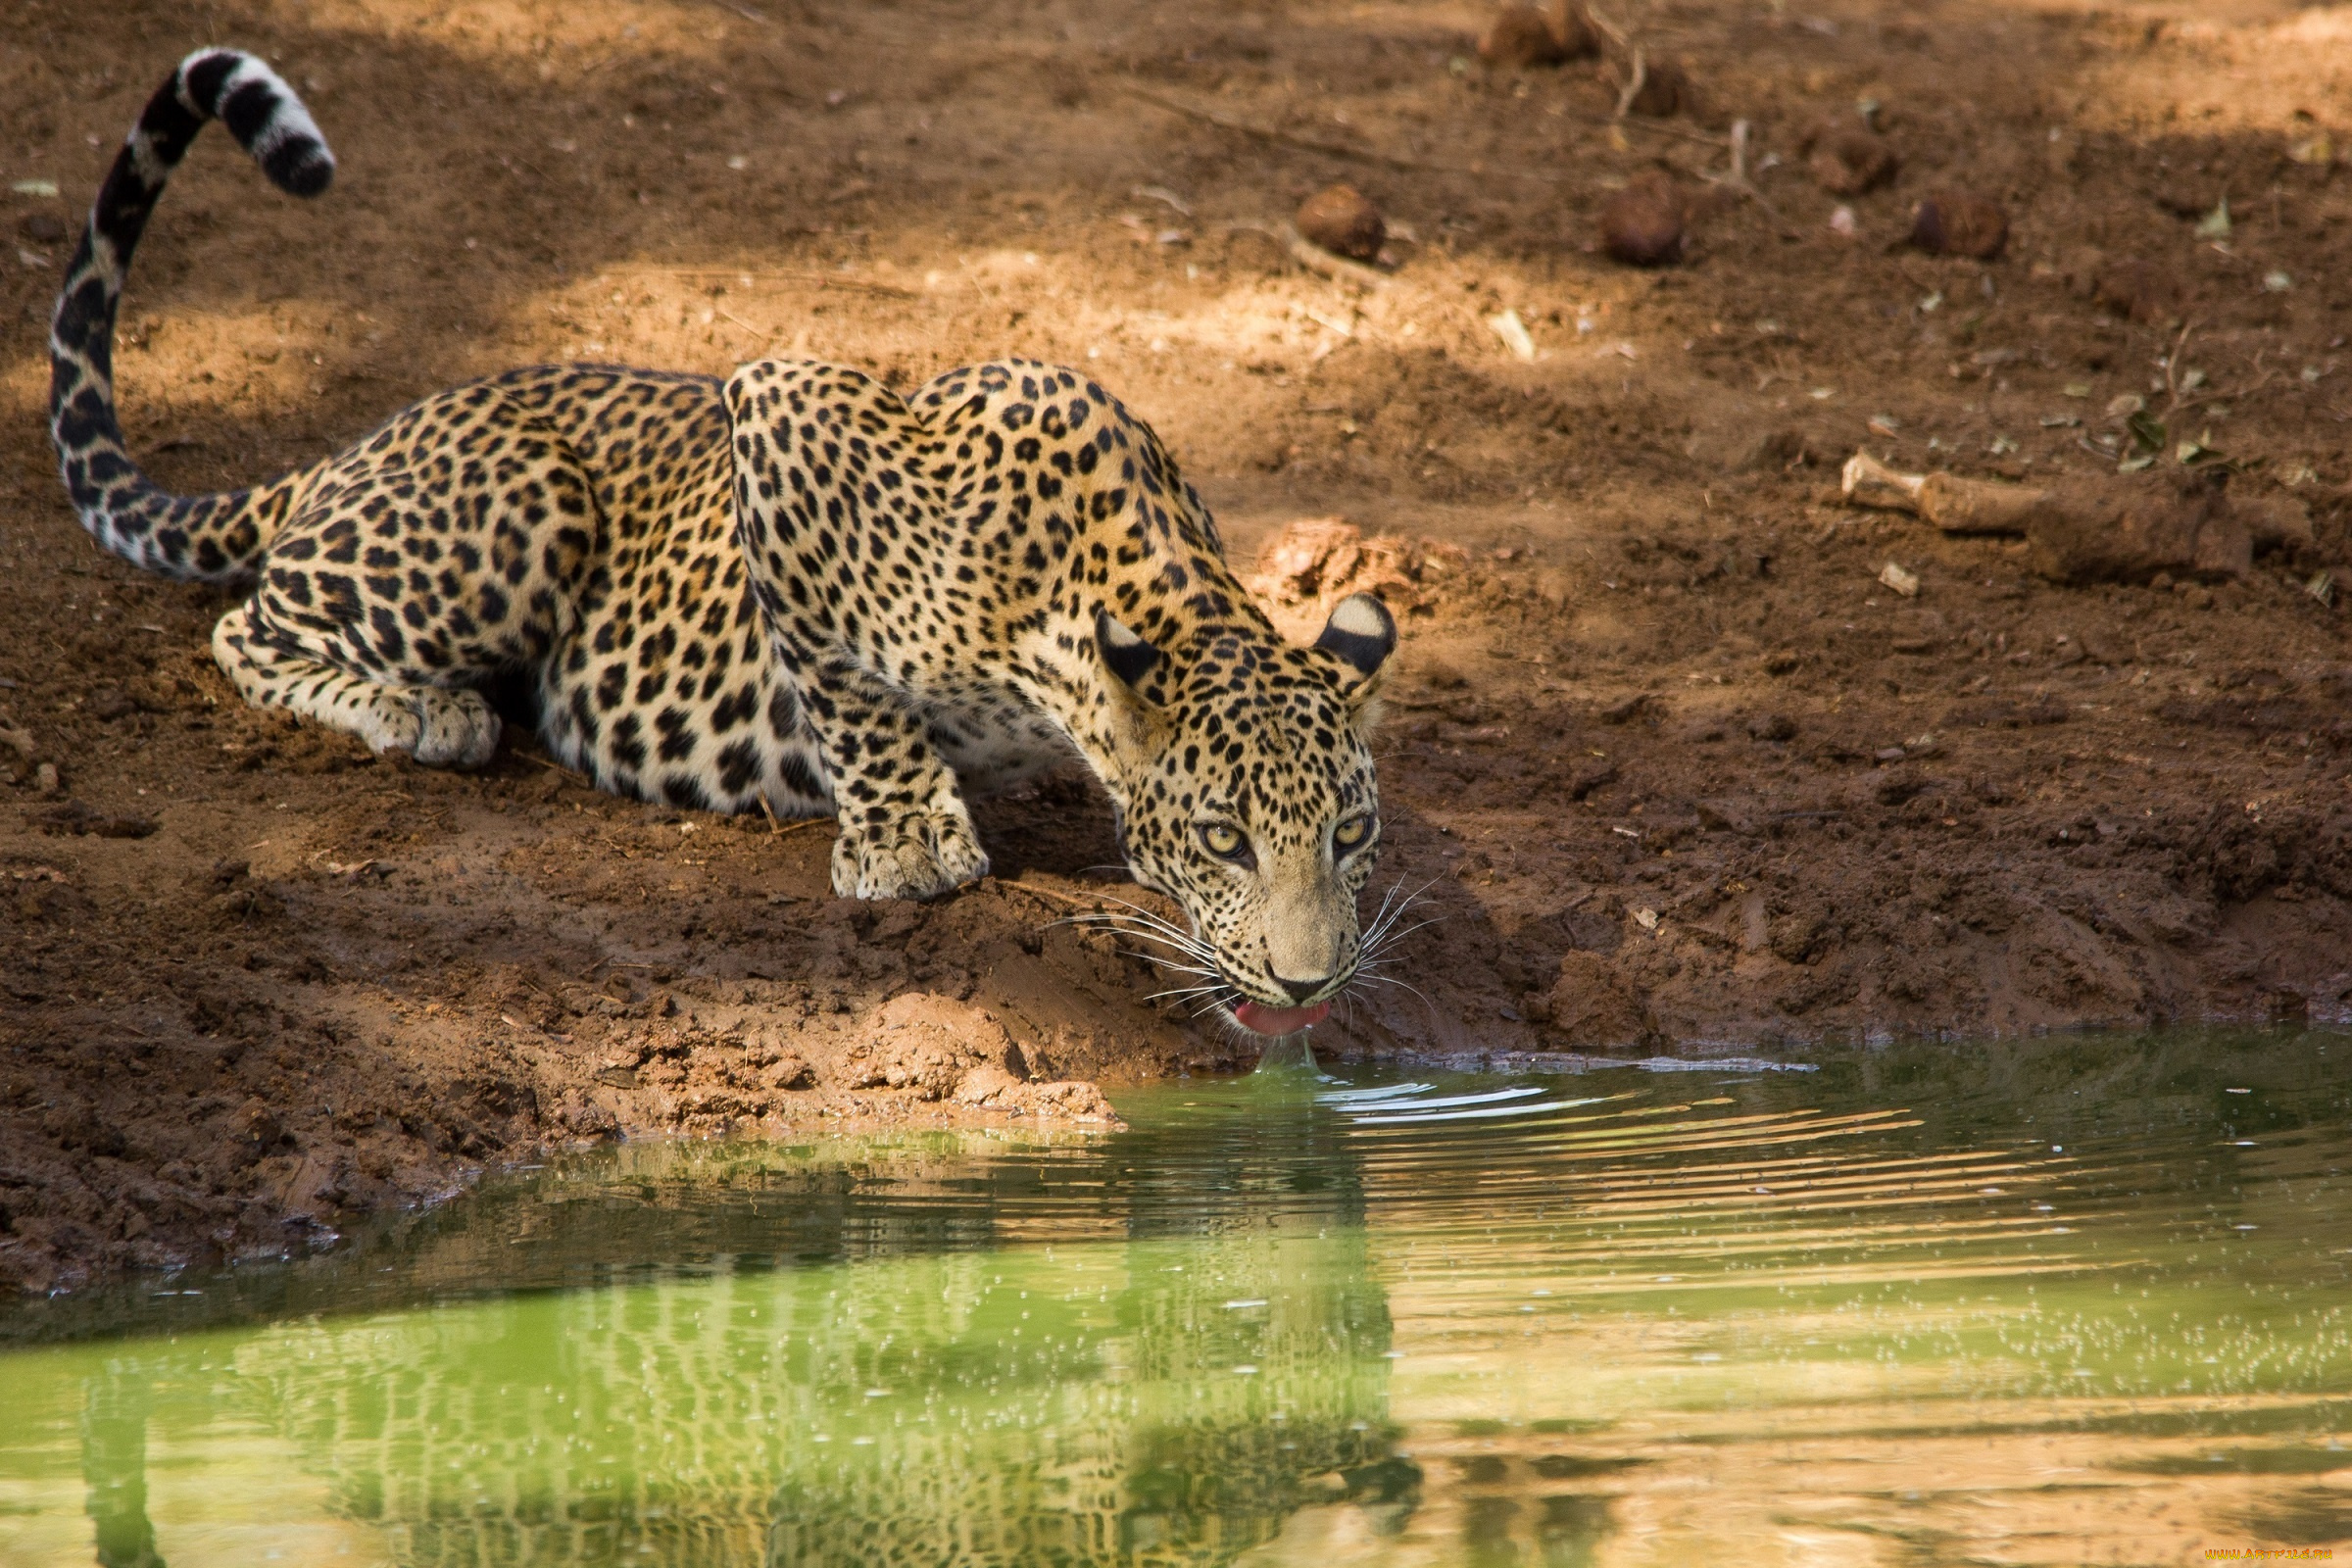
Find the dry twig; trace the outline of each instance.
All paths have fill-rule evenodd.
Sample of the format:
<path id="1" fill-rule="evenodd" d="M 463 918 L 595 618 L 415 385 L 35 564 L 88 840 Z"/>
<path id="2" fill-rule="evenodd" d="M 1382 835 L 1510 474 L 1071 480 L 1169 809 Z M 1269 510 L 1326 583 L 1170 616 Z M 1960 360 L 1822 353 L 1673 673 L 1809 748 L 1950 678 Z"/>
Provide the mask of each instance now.
<path id="1" fill-rule="evenodd" d="M 2184 322 L 2163 366 L 2167 394 L 2167 405 L 2164 412 L 2167 423 L 2178 413 L 2215 395 L 2209 391 L 2201 398 L 2191 390 L 2184 390 L 2179 383 L 2179 373 L 2187 341 L 2198 323 L 2192 319 Z"/>
<path id="2" fill-rule="evenodd" d="M 1631 52 L 1631 65 L 1628 78 L 1620 93 L 1618 102 L 1612 117 L 1614 121 L 1622 122 L 1628 117 L 1633 104 L 1648 81 L 1644 52 L 1637 45 Z"/>
<path id="3" fill-rule="evenodd" d="M 1277 241 L 1300 265 L 1336 281 L 1348 282 L 1367 290 L 1380 290 L 1390 286 L 1393 279 L 1375 270 L 1334 255 L 1313 245 L 1289 222 L 1270 224 L 1249 221 L 1238 221 L 1224 225 L 1228 233 L 1242 231 L 1258 233 Z"/>
<path id="4" fill-rule="evenodd" d="M 1511 177 L 1556 183 L 1571 176 L 1537 168 L 1482 168 L 1418 159 L 1290 132 L 1191 104 L 1131 83 L 1123 89 L 1134 96 L 1174 113 L 1272 144 L 1411 172 L 1451 173 L 1482 177 Z"/>
<path id="5" fill-rule="evenodd" d="M 771 329 L 762 329 L 743 319 L 724 308 L 713 306 L 716 315 L 746 330 L 764 343 L 782 334 L 783 328 Z"/>
<path id="6" fill-rule="evenodd" d="M 750 271 L 745 270 L 724 268 L 681 269 L 660 269 L 666 275 L 689 278 L 694 277 L 751 278 L 756 281 L 794 282 L 907 300 L 922 298 L 921 291 L 831 273 L 805 271 Z"/>
<path id="7" fill-rule="evenodd" d="M 1633 46 L 1625 29 L 1592 7 L 1587 5 L 1584 12 L 1585 18 L 1593 28 L 1601 33 L 1605 41 L 1620 55 L 1631 54 Z"/>
<path id="8" fill-rule="evenodd" d="M 1756 203 L 1777 225 L 1787 226 L 1780 214 L 1753 183 L 1747 165 L 1751 129 L 1750 122 L 1744 119 L 1735 122 L 1730 140 L 1731 157 L 1729 170 L 1723 173 L 1702 172 L 1701 177 L 1709 183 L 1735 192 Z"/>
<path id="9" fill-rule="evenodd" d="M 1644 119 L 1630 119 L 1620 122 L 1610 122 L 1608 128 L 1628 128 L 1642 130 L 1712 147 L 1723 147 L 1726 139 L 1716 134 L 1680 125 L 1669 122 Z"/>
<path id="10" fill-rule="evenodd" d="M 1423 171 L 1443 169 L 1425 162 L 1320 138 L 1298 135 L 1189 103 L 1129 82 L 1123 87 L 1129 94 L 1179 115 L 1270 143 L 1404 170 Z"/>

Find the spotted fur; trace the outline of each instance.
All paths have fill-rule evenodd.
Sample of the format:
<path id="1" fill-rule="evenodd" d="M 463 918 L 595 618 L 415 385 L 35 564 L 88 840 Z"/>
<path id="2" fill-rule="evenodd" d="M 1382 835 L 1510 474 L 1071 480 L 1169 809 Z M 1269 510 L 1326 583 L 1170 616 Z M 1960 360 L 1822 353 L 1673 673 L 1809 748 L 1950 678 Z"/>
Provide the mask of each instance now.
<path id="1" fill-rule="evenodd" d="M 1374 599 L 1345 601 L 1314 648 L 1285 644 L 1233 577 L 1210 514 L 1148 425 L 1076 371 L 1015 360 L 952 370 L 906 399 L 855 369 L 807 361 L 760 361 L 725 379 L 578 364 L 514 370 L 424 399 L 339 456 L 260 488 L 178 498 L 151 483 L 122 447 L 110 374 L 112 326 L 132 249 L 168 176 L 207 118 L 220 119 L 284 190 L 317 195 L 333 172 L 325 145 L 289 88 L 253 57 L 217 49 L 190 56 L 147 107 L 103 186 L 54 318 L 52 428 L 66 484 L 84 524 L 107 549 L 164 575 L 254 588 L 216 629 L 214 655 L 250 703 L 285 709 L 429 764 L 478 766 L 496 752 L 500 725 L 478 686 L 508 672 L 536 683 L 542 741 L 554 757 L 614 792 L 695 808 L 837 817 L 832 881 L 841 896 L 932 898 L 987 873 L 967 800 L 1074 759 L 1109 793 L 1136 878 L 1176 898 L 1195 926 L 1190 950 L 1211 1004 L 1289 1017 L 1339 993 L 1358 961 L 1355 900 L 1378 851 L 1378 799 L 1366 737 L 1395 624 Z"/>

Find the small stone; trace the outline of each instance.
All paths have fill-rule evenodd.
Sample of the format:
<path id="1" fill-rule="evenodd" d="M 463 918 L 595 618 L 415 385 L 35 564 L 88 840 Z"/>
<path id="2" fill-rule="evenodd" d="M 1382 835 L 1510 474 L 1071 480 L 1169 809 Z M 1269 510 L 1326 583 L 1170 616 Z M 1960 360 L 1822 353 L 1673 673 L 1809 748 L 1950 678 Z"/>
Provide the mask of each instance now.
<path id="1" fill-rule="evenodd" d="M 1582 801 L 1596 791 L 1616 782 L 1621 773 L 1615 763 L 1603 760 L 1579 768 L 1570 779 L 1567 793 L 1572 801 Z"/>
<path id="2" fill-rule="evenodd" d="M 1491 66 L 1523 69 L 1528 67 L 1560 65 L 1568 58 L 1562 40 L 1544 12 L 1533 4 L 1510 3 L 1497 12 L 1477 44 L 1480 58 Z"/>
<path id="3" fill-rule="evenodd" d="M 2137 257 L 2124 259 L 2097 271 L 2092 291 L 2097 304 L 2138 324 L 2161 324 L 2180 319 L 2184 308 L 2184 292 L 2177 278 Z"/>
<path id="4" fill-rule="evenodd" d="M 20 219 L 17 225 L 19 235 L 24 240 L 37 244 L 55 244 L 65 242 L 69 232 L 64 221 L 56 215 L 45 213 L 30 213 Z"/>
<path id="5" fill-rule="evenodd" d="M 1574 0 L 1548 0 L 1542 8 L 1564 60 L 1579 60 L 1598 55 L 1601 47 L 1600 34 L 1587 14 L 1585 7 Z"/>
<path id="6" fill-rule="evenodd" d="M 2093 299 L 2097 298 L 2100 279 L 2111 270 L 2111 261 L 2105 252 L 2095 246 L 2076 245 L 2067 248 L 2057 263 L 2037 270 L 2037 274 L 2057 277 L 2070 292 L 2081 298 Z"/>
<path id="7" fill-rule="evenodd" d="M 1655 706 L 1655 699 L 1650 693 L 1638 693 L 1596 710 L 1595 716 L 1602 722 L 1615 725 L 1628 723 L 1650 712 Z"/>
<path id="8" fill-rule="evenodd" d="M 1603 244 L 1611 257 L 1630 266 L 1650 267 L 1679 263 L 1685 251 L 1685 201 L 1668 177 L 1652 171 L 1637 176 L 1626 189 L 1611 196 L 1603 206 L 1600 216 Z"/>
<path id="9" fill-rule="evenodd" d="M 802 1091 L 814 1087 L 817 1081 L 815 1070 L 798 1052 L 787 1050 L 761 1051 L 759 1055 L 767 1059 L 755 1062 L 760 1081 L 768 1087 L 786 1091 Z"/>
<path id="10" fill-rule="evenodd" d="M 1996 203 L 1963 192 L 1941 191 L 1929 195 L 1914 210 L 1910 243 L 1931 254 L 1962 256 L 1982 260 L 1995 259 L 2004 251 L 2008 237 L 2007 213 Z"/>
<path id="11" fill-rule="evenodd" d="M 1805 909 L 1790 912 L 1772 920 L 1768 928 L 1768 946 L 1775 956 L 1791 964 L 1808 964 L 1828 947 L 1834 935 L 1824 915 L 1817 910 Z"/>
<path id="12" fill-rule="evenodd" d="M 1884 140 L 1859 128 L 1829 132 L 1817 138 L 1806 165 L 1821 188 L 1831 195 L 1843 197 L 1858 196 L 1881 188 L 1894 179 L 1900 162 Z"/>
<path id="13" fill-rule="evenodd" d="M 563 1115 L 564 1122 L 576 1136 L 603 1141 L 620 1139 L 622 1132 L 617 1119 L 610 1109 L 592 1102 L 584 1102 L 569 1107 Z"/>
<path id="14" fill-rule="evenodd" d="M 2252 546 L 2257 553 L 2282 549 L 2291 552 L 2310 549 L 2317 539 L 2309 506 L 2297 499 L 2283 495 L 2254 498 L 2230 498 L 2230 509 L 2242 519 L 2251 534 Z"/>
<path id="15" fill-rule="evenodd" d="M 1729 832 L 1744 836 L 1752 835 L 1756 830 L 1754 811 L 1747 803 L 1728 798 L 1700 799 L 1694 805 L 1694 810 L 1702 827 L 1710 831 Z"/>
<path id="16" fill-rule="evenodd" d="M 250 1146 L 266 1152 L 294 1141 L 274 1111 L 257 1102 L 248 1104 L 242 1113 L 239 1137 Z"/>
<path id="17" fill-rule="evenodd" d="M 1803 433 L 1794 427 L 1781 426 L 1760 431 L 1744 446 L 1739 449 L 1730 466 L 1735 471 L 1785 471 L 1804 461 L 1807 449 Z"/>
<path id="18" fill-rule="evenodd" d="M 1300 233 L 1312 243 L 1335 254 L 1367 263 L 1377 258 L 1388 233 L 1380 210 L 1350 185 L 1336 184 L 1307 199 L 1297 212 L 1296 222 Z"/>
<path id="19" fill-rule="evenodd" d="M 1681 65 L 1667 61 L 1644 60 L 1641 84 L 1624 107 L 1627 113 L 1647 118 L 1667 118 L 1678 114 L 1700 118 L 1700 99 L 1693 80 Z M 1621 96 L 1631 81 L 1631 64 L 1613 66 L 1612 74 Z"/>

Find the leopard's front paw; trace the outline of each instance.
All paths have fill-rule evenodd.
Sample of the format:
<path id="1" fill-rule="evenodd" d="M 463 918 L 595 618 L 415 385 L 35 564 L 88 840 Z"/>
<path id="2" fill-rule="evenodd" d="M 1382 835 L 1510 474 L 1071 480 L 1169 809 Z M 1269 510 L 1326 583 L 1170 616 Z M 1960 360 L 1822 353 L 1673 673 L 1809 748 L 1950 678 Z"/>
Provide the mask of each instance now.
<path id="1" fill-rule="evenodd" d="M 835 895 L 843 898 L 931 900 L 987 875 L 990 863 L 967 817 L 923 812 L 888 824 L 845 829 L 835 841 L 830 870 Z"/>

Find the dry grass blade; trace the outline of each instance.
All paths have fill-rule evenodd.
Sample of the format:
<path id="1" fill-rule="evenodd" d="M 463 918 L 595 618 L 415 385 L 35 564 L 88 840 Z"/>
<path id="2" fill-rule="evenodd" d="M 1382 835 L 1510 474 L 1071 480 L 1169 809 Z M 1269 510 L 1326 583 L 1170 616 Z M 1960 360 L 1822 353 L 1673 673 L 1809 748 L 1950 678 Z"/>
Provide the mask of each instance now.
<path id="1" fill-rule="evenodd" d="M 1631 50 L 1631 64 L 1626 82 L 1621 90 L 1612 118 L 1620 122 L 1627 119 L 1633 106 L 1647 83 L 1647 71 L 1644 53 L 1639 45 Z"/>
<path id="2" fill-rule="evenodd" d="M 1701 177 L 1711 184 L 1733 191 L 1753 202 L 1777 224 L 1785 229 L 1787 225 L 1779 213 L 1753 182 L 1748 164 L 1752 124 L 1743 119 L 1734 122 L 1730 140 L 1730 166 L 1726 172 L 1702 173 Z"/>
<path id="3" fill-rule="evenodd" d="M 1275 145 L 1409 172 L 1453 173 L 1485 177 L 1508 177 L 1553 183 L 1568 179 L 1570 175 L 1536 167 L 1504 167 L 1490 169 L 1420 159 L 1287 131 L 1184 101 L 1130 82 L 1123 87 L 1126 92 L 1172 113 Z"/>
<path id="4" fill-rule="evenodd" d="M 1326 252 L 1305 239 L 1292 223 L 1267 224 L 1250 221 L 1238 221 L 1224 225 L 1227 232 L 1255 232 L 1274 239 L 1300 265 L 1335 281 L 1349 283 L 1368 291 L 1386 289 L 1394 282 L 1389 276 L 1372 269 Z"/>
<path id="5" fill-rule="evenodd" d="M 921 291 L 834 273 L 800 270 L 759 270 L 725 268 L 666 268 L 659 270 L 664 275 L 684 278 L 707 277 L 733 279 L 749 278 L 760 282 L 792 282 L 902 300 L 916 300 L 924 297 Z"/>
<path id="6" fill-rule="evenodd" d="M 1440 167 L 1417 160 L 1334 141 L 1288 132 L 1177 99 L 1134 83 L 1126 83 L 1123 90 L 1152 105 L 1194 120 L 1270 143 L 1402 170 L 1428 170 Z"/>

